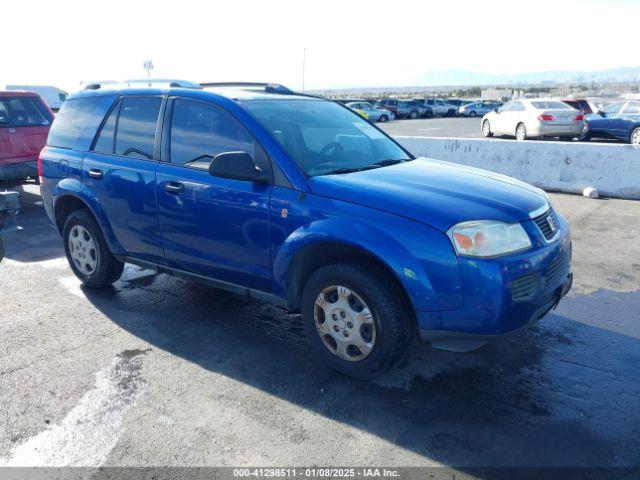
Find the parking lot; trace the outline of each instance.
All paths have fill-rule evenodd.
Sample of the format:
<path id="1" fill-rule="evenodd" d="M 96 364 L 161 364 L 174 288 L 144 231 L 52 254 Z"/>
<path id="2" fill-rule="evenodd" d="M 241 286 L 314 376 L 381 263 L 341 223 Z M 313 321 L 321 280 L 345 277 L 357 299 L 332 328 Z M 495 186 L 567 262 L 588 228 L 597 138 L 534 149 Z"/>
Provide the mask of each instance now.
<path id="1" fill-rule="evenodd" d="M 640 328 L 637 320 L 640 309 L 640 202 L 619 200 L 589 200 L 576 196 L 552 194 L 552 200 L 571 225 L 574 245 L 574 288 L 555 310 L 530 331 L 498 341 L 468 355 L 437 351 L 424 344 L 415 344 L 408 361 L 398 370 L 371 383 L 346 378 L 312 362 L 299 318 L 278 308 L 153 271 L 127 266 L 124 277 L 111 290 L 84 290 L 67 265 L 58 233 L 47 223 L 35 186 L 26 186 L 21 199 L 24 207 L 18 218 L 19 228 L 5 234 L 7 255 L 0 265 L 0 341 L 4 360 L 0 368 L 0 465 L 277 465 L 453 466 L 463 472 L 471 467 L 516 466 L 635 466 L 639 464 Z M 413 125 L 453 122 L 470 127 L 478 120 L 444 119 L 409 122 Z M 384 128 L 400 128 L 406 122 L 397 122 Z"/>
<path id="2" fill-rule="evenodd" d="M 484 138 L 480 128 L 480 118 L 457 117 L 433 117 L 433 118 L 410 120 L 412 119 L 400 119 L 385 123 L 378 123 L 376 125 L 392 136 L 431 137 L 466 138 Z M 589 143 L 619 143 L 614 140 L 602 139 L 598 138 L 590 141 Z M 509 141 L 514 141 L 513 137 L 492 137 L 498 139 L 503 139 Z M 553 140 L 551 137 L 544 140 Z"/>

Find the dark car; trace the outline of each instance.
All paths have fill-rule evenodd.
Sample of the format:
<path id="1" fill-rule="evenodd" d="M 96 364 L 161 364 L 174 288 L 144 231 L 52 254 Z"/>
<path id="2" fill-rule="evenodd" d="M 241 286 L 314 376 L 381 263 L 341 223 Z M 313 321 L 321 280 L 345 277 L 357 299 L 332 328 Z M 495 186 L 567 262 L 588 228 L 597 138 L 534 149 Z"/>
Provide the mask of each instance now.
<path id="1" fill-rule="evenodd" d="M 640 100 L 613 102 L 597 112 L 584 116 L 583 132 L 580 138 L 585 141 L 595 137 L 616 139 L 636 145 L 640 145 Z"/>
<path id="2" fill-rule="evenodd" d="M 540 189 L 501 175 L 456 164 L 414 157 L 392 138 L 348 108 L 320 98 L 280 90 L 228 86 L 208 88 L 122 88 L 87 91 L 74 95 L 64 103 L 40 158 L 42 201 L 51 222 L 59 230 L 71 269 L 87 287 L 106 287 L 120 278 L 125 261 L 276 303 L 293 312 L 300 312 L 312 352 L 324 363 L 351 376 L 368 377 L 399 364 L 416 335 L 437 347 L 460 351 L 478 348 L 491 339 L 530 326 L 555 307 L 571 285 L 571 245 L 569 227 Z"/>
<path id="3" fill-rule="evenodd" d="M 561 100 L 570 106 L 586 115 L 587 114 L 594 113 L 587 99 L 582 99 L 567 98 Z"/>
<path id="4" fill-rule="evenodd" d="M 37 93 L 18 91 L 2 91 L 0 95 L 0 181 L 23 181 L 28 178 L 37 179 L 37 161 L 38 155 L 44 146 L 54 115 L 41 97 Z"/>
<path id="5" fill-rule="evenodd" d="M 388 109 L 395 112 L 396 118 L 405 118 L 416 119 L 421 116 L 421 110 L 417 105 L 413 105 L 411 102 L 405 100 L 391 99 L 384 99 L 378 101 L 377 105 L 382 108 Z"/>

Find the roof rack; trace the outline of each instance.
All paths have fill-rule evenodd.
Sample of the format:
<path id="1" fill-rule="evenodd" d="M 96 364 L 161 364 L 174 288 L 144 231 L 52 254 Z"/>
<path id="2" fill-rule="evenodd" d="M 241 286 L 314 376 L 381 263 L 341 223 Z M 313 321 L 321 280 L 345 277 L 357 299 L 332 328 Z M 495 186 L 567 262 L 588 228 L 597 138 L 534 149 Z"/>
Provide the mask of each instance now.
<path id="1" fill-rule="evenodd" d="M 263 90 L 267 93 L 292 94 L 294 93 L 292 90 L 280 84 L 274 83 L 248 82 L 206 82 L 199 84 L 204 88 L 230 88 L 253 89 Z"/>
<path id="2" fill-rule="evenodd" d="M 198 83 L 176 79 L 130 79 L 132 80 L 114 81 L 109 80 L 105 81 L 87 83 L 84 87 L 84 90 L 98 90 L 105 87 L 112 88 L 142 87 L 159 88 L 185 88 L 200 89 L 202 88 Z"/>

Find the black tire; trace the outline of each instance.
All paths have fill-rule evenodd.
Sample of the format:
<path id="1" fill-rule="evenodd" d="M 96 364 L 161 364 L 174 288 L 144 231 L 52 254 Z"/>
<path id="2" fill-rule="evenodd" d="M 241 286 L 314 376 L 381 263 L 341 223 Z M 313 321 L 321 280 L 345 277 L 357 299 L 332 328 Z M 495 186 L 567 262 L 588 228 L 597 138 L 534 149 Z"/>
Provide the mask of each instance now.
<path id="1" fill-rule="evenodd" d="M 86 210 L 82 209 L 72 212 L 66 220 L 63 230 L 63 236 L 65 252 L 69 263 L 74 273 L 87 287 L 98 288 L 109 286 L 120 278 L 125 264 L 116 259 L 109 250 L 100 228 L 93 216 Z M 96 268 L 89 274 L 81 271 L 74 261 L 71 254 L 69 238 L 72 230 L 77 226 L 81 226 L 91 235 L 95 249 Z"/>
<path id="2" fill-rule="evenodd" d="M 633 145 L 639 146 L 640 144 L 640 127 L 636 127 L 631 133 L 629 139 L 629 143 Z"/>
<path id="3" fill-rule="evenodd" d="M 432 110 L 427 110 L 427 112 L 425 114 L 425 118 L 432 118 L 434 115 Z"/>
<path id="4" fill-rule="evenodd" d="M 409 118 L 412 119 L 417 119 L 419 115 L 417 110 L 412 110 L 409 115 Z"/>
<path id="5" fill-rule="evenodd" d="M 382 123 L 385 123 L 389 121 L 389 119 L 387 115 L 382 115 L 379 117 L 379 121 Z"/>
<path id="6" fill-rule="evenodd" d="M 478 114 L 474 111 L 472 111 L 469 113 L 469 117 L 475 118 L 477 115 Z"/>
<path id="7" fill-rule="evenodd" d="M 454 117 L 455 115 L 455 111 L 453 110 L 448 110 L 446 116 L 449 117 Z"/>
<path id="8" fill-rule="evenodd" d="M 335 370 L 354 378 L 369 379 L 397 365 L 407 354 L 412 339 L 412 316 L 401 292 L 389 282 L 384 271 L 359 264 L 336 263 L 321 267 L 310 276 L 304 287 L 301 304 L 305 329 L 315 355 L 323 363 Z M 314 313 L 316 300 L 323 290 L 334 285 L 338 285 L 346 287 L 359 296 L 372 313 L 375 326 L 375 341 L 369 354 L 362 359 L 353 361 L 340 358 L 327 347 L 316 328 Z"/>
<path id="9" fill-rule="evenodd" d="M 482 124 L 482 130 L 483 136 L 487 137 L 491 137 L 494 135 L 490 128 L 490 121 L 488 120 L 484 120 Z"/>

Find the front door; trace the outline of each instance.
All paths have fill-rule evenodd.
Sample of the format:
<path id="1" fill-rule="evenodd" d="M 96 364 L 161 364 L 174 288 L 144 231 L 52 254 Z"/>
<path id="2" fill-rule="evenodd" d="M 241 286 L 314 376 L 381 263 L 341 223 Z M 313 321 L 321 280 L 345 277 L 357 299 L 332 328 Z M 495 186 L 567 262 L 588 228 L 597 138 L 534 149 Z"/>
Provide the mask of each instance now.
<path id="1" fill-rule="evenodd" d="M 209 175 L 209 165 L 217 154 L 233 151 L 244 151 L 250 154 L 256 163 L 266 172 L 272 171 L 269 160 L 261 146 L 235 118 L 219 106 L 209 103 L 181 98 L 173 100 L 167 115 L 170 120 L 170 130 L 165 128 L 166 138 L 163 142 L 163 161 L 157 171 L 157 187 L 159 219 L 165 254 L 168 264 L 174 268 L 254 289 L 271 291 L 271 283 L 269 223 L 269 208 L 271 185 L 216 177 Z"/>

